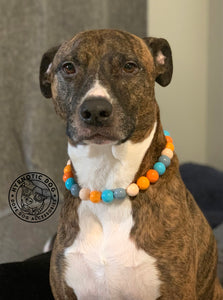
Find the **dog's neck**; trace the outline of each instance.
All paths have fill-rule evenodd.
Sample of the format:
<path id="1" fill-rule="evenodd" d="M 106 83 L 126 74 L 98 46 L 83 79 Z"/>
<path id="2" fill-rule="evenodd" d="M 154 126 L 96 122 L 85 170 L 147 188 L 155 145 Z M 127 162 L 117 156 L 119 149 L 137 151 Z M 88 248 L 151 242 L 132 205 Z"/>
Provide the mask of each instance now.
<path id="1" fill-rule="evenodd" d="M 128 141 L 119 145 L 97 145 L 93 144 L 89 145 L 83 145 L 73 146 L 68 142 L 68 154 L 71 160 L 76 173 L 78 184 L 82 187 L 88 188 L 91 190 L 95 190 L 102 191 L 106 189 L 125 188 L 133 181 L 136 174 L 146 153 L 152 142 L 157 128 L 157 123 L 155 122 L 152 130 L 149 136 L 145 138 L 142 142 L 135 143 Z"/>

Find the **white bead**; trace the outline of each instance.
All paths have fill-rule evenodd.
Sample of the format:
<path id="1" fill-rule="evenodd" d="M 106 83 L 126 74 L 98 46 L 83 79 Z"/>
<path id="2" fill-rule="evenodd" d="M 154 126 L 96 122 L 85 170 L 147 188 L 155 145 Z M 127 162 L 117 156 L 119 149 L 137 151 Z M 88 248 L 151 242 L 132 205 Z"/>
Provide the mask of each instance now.
<path id="1" fill-rule="evenodd" d="M 162 151 L 162 153 L 160 154 L 165 155 L 171 159 L 172 159 L 173 155 L 173 151 L 171 150 L 172 149 L 166 148 Z"/>
<path id="2" fill-rule="evenodd" d="M 128 195 L 134 197 L 132 196 L 136 196 L 139 192 L 139 186 L 138 188 L 137 184 L 133 183 L 128 186 L 126 191 Z"/>
<path id="3" fill-rule="evenodd" d="M 89 200 L 90 198 L 90 190 L 86 188 L 82 188 L 79 193 L 79 196 L 81 200 Z"/>

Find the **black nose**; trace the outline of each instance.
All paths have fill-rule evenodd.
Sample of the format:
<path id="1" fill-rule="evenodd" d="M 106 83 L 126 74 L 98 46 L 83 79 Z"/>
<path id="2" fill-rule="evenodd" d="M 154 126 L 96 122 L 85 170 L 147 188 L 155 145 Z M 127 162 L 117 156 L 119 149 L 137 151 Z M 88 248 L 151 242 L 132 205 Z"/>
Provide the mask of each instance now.
<path id="1" fill-rule="evenodd" d="M 102 126 L 109 122 L 112 112 L 112 106 L 109 101 L 105 98 L 101 97 L 90 97 L 85 100 L 80 107 L 79 113 L 82 120 L 86 123 L 90 125 L 98 126 Z"/>

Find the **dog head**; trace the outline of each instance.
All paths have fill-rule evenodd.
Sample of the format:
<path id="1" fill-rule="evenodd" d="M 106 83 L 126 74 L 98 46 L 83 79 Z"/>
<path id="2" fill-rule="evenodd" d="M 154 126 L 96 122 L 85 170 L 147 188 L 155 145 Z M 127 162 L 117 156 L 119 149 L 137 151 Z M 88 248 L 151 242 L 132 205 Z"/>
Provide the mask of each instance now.
<path id="1" fill-rule="evenodd" d="M 142 39 L 126 32 L 115 30 L 94 30 L 80 33 L 76 35 L 70 40 L 57 47 L 51 49 L 43 55 L 40 68 L 40 87 L 44 97 L 53 98 L 56 111 L 67 123 L 67 135 L 71 144 L 92 144 L 122 143 L 128 140 L 137 141 L 141 140 L 148 134 L 157 118 L 158 107 L 155 100 L 154 89 L 155 81 L 164 87 L 170 83 L 172 75 L 172 58 L 170 46 L 165 39 L 147 38 Z"/>

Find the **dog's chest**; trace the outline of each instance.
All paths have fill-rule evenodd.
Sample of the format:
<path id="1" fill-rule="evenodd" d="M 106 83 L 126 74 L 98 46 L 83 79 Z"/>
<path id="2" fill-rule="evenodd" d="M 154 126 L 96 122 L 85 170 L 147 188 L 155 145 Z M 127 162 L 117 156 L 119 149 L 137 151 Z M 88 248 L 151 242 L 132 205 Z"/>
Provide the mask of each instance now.
<path id="1" fill-rule="evenodd" d="M 65 250 L 65 279 L 67 284 L 73 289 L 79 300 L 97 300 L 107 300 L 112 299 L 117 300 L 121 299 L 154 300 L 159 297 L 159 289 L 160 283 L 155 259 L 141 249 L 137 249 L 135 242 L 129 237 L 134 224 L 132 214 L 132 207 L 129 198 L 122 200 L 114 200 L 111 204 L 99 203 L 95 204 L 88 201 L 82 201 L 78 209 L 78 217 L 80 230 L 76 238 L 71 246 Z M 134 144 L 128 141 L 120 145 L 112 145 L 98 146 L 94 145 L 73 147 L 69 144 L 68 152 L 74 166 L 79 184 L 92 190 L 115 189 L 121 187 L 126 189 L 128 185 L 132 182 L 145 154 L 151 143 L 156 129 L 156 122 L 151 132 L 150 136 L 140 143 Z"/>
<path id="2" fill-rule="evenodd" d="M 78 211 L 79 217 L 80 231 L 75 241 L 69 248 L 65 249 L 65 260 L 66 266 L 65 279 L 67 284 L 74 289 L 78 299 L 101 299 L 105 300 L 112 299 L 143 299 L 150 300 L 159 298 L 159 289 L 160 283 L 155 259 L 147 254 L 141 249 L 137 249 L 134 241 L 130 239 L 130 234 L 133 224 L 130 200 L 126 198 L 125 200 L 115 202 L 112 206 L 101 203 L 97 205 L 87 202 L 82 202 Z"/>

